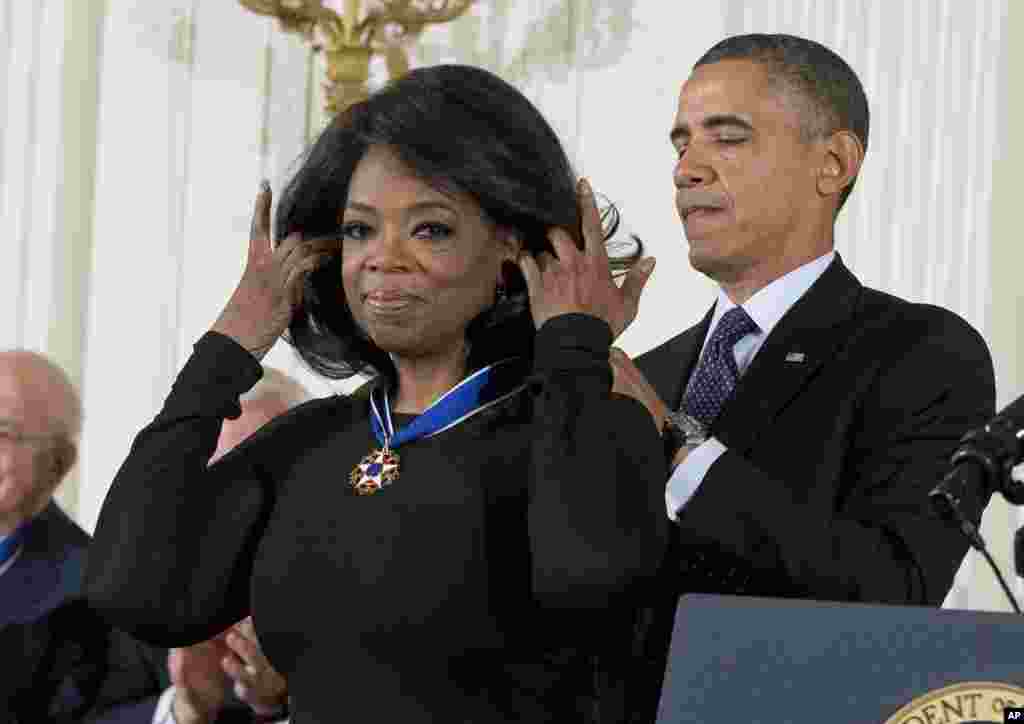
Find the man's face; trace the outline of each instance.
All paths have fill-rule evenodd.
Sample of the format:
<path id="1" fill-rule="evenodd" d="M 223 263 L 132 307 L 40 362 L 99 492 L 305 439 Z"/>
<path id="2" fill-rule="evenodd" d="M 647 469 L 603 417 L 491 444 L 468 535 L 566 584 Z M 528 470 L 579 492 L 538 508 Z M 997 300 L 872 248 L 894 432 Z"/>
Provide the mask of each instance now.
<path id="1" fill-rule="evenodd" d="M 727 60 L 698 67 L 683 86 L 671 137 L 678 156 L 673 176 L 678 210 L 690 244 L 690 259 L 693 267 L 721 283 L 740 279 L 753 268 L 769 265 L 792 254 L 794 245 L 807 243 L 809 217 L 818 218 L 822 201 L 817 192 L 818 158 L 815 144 L 802 139 L 799 112 L 791 98 L 771 87 L 764 65 L 748 60 Z"/>
<path id="2" fill-rule="evenodd" d="M 60 481 L 60 477 L 54 466 L 56 445 L 60 444 L 53 432 L 53 427 L 45 412 L 48 406 L 41 396 L 45 394 L 45 385 L 33 385 L 30 371 L 19 365 L 13 365 L 0 361 L 0 534 L 5 534 L 44 509 Z"/>

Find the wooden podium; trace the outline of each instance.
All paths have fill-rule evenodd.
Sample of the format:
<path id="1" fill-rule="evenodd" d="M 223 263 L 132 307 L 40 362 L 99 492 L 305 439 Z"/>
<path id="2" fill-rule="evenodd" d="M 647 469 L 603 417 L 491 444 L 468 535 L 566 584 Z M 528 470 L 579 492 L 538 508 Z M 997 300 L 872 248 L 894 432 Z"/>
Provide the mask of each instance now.
<path id="1" fill-rule="evenodd" d="M 960 724 L 1003 721 L 1003 706 L 1024 706 L 1024 618 L 1019 615 L 910 607 L 692 594 L 680 598 L 657 720 L 658 724 L 700 723 L 789 724 Z"/>

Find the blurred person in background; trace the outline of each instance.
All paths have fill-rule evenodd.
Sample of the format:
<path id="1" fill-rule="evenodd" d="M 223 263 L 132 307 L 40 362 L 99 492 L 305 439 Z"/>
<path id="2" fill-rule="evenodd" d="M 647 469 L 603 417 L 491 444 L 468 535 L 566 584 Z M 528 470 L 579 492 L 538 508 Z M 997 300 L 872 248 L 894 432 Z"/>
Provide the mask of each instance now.
<path id="1" fill-rule="evenodd" d="M 52 500 L 53 494 L 76 462 L 82 417 L 79 395 L 61 368 L 40 354 L 23 350 L 0 351 L 0 656 L 6 663 L 0 681 L 0 717 L 5 721 L 24 723 L 72 721 L 86 712 L 102 683 L 108 644 L 107 629 L 80 597 L 87 536 Z"/>
<path id="2" fill-rule="evenodd" d="M 82 422 L 81 399 L 61 368 L 42 355 L 24 350 L 0 351 L 0 644 L 0 658 L 18 664 L 6 667 L 0 682 L 0 722 L 148 722 L 166 720 L 173 701 L 179 722 L 271 721 L 266 716 L 283 713 L 286 694 L 283 680 L 265 661 L 248 620 L 213 641 L 170 652 L 149 647 L 108 626 L 82 599 L 80 586 L 89 537 L 56 505 L 52 496 L 75 463 Z M 250 413 L 224 427 L 222 445 L 224 452 L 271 418 L 307 398 L 301 386 L 275 370 L 268 370 L 266 383 L 253 388 L 244 404 Z M 158 707 L 159 693 L 173 682 L 175 686 L 164 693 L 162 707 Z M 233 713 L 225 703 L 237 701 Z M 226 716 L 215 718 L 222 708 Z"/>

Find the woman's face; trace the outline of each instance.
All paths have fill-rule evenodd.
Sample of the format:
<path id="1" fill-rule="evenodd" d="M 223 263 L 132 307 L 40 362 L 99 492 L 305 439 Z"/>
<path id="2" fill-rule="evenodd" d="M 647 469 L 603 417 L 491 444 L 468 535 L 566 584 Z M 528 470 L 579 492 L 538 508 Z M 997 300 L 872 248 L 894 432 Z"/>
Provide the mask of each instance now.
<path id="1" fill-rule="evenodd" d="M 355 321 L 381 350 L 405 358 L 426 357 L 463 344 L 468 323 L 493 303 L 503 259 L 514 259 L 519 247 L 512 234 L 498 228 L 486 218 L 478 204 L 469 195 L 441 193 L 418 178 L 386 146 L 371 146 L 358 164 L 351 179 L 347 203 L 342 212 L 342 276 L 345 295 Z"/>

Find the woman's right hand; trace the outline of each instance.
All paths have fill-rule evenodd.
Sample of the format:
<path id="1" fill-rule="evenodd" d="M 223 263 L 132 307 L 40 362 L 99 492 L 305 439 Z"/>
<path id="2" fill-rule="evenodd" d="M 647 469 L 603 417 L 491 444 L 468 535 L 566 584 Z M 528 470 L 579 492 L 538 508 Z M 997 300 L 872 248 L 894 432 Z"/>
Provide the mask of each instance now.
<path id="1" fill-rule="evenodd" d="M 333 240 L 303 241 L 299 234 L 291 234 L 275 248 L 271 242 L 271 207 L 272 195 L 269 184 L 264 180 L 256 199 L 246 265 L 242 278 L 211 330 L 231 337 L 258 359 L 262 359 L 289 325 L 295 308 L 302 303 L 303 278 L 340 249 L 339 242 Z"/>

